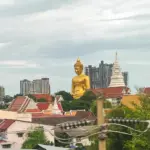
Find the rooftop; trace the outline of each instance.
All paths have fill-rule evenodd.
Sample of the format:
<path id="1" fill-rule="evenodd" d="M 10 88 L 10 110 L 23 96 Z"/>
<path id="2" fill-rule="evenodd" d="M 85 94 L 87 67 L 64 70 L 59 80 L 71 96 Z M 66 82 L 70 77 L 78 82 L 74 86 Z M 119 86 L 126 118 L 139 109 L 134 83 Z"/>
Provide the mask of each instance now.
<path id="1" fill-rule="evenodd" d="M 81 111 L 77 112 L 75 116 L 71 116 L 59 115 L 50 115 L 42 114 L 42 113 L 40 114 L 36 113 L 38 114 L 33 114 L 32 121 L 34 123 L 36 123 L 48 125 L 55 125 L 66 122 L 71 121 L 76 121 L 84 119 L 92 120 L 96 120 L 96 117 L 90 112 L 84 111 Z"/>
<path id="2" fill-rule="evenodd" d="M 52 96 L 49 94 L 32 94 L 36 99 L 40 99 L 43 98 L 47 100 L 49 102 L 53 101 L 52 100 Z"/>
<path id="3" fill-rule="evenodd" d="M 15 121 L 16 120 L 12 120 L 6 119 L 0 122 L 0 131 L 4 131 L 7 130 L 8 127 L 12 125 Z"/>
<path id="4" fill-rule="evenodd" d="M 125 87 L 107 87 L 109 88 L 104 88 L 90 89 L 94 94 L 98 94 L 99 93 L 103 94 L 105 98 L 119 98 L 123 96 L 125 94 L 129 94 L 130 92 L 129 88 Z"/>

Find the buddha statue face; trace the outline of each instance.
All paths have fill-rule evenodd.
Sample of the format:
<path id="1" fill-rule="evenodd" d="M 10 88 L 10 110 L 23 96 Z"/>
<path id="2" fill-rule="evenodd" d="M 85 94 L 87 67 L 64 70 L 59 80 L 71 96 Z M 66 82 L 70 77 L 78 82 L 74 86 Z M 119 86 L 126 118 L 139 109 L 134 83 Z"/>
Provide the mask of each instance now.
<path id="1" fill-rule="evenodd" d="M 79 59 L 78 59 L 74 66 L 75 71 L 77 75 L 80 75 L 82 73 L 83 69 L 83 65 L 80 61 Z"/>

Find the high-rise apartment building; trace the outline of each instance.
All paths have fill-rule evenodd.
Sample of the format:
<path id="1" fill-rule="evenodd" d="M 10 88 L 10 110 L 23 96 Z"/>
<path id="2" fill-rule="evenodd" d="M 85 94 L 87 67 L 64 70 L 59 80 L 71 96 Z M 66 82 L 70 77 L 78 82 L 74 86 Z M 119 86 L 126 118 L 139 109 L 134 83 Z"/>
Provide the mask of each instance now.
<path id="1" fill-rule="evenodd" d="M 35 79 L 37 80 L 33 80 L 32 83 L 32 93 L 36 93 L 34 94 L 38 93 L 42 93 L 42 84 L 41 86 L 42 82 L 41 79 Z"/>
<path id="2" fill-rule="evenodd" d="M 94 67 L 90 65 L 87 67 L 85 67 L 85 74 L 89 76 L 90 78 L 91 88 L 105 88 L 109 86 L 111 76 L 112 72 L 112 66 L 114 65 L 110 64 L 105 64 L 104 61 L 101 61 L 101 62 L 98 67 Z"/>
<path id="3" fill-rule="evenodd" d="M 103 62 L 105 61 L 101 61 L 101 62 L 98 67 L 94 67 L 91 65 L 90 65 L 87 67 L 85 67 L 85 74 L 89 76 L 91 85 L 91 88 L 107 88 L 109 85 L 111 80 L 112 72 L 113 64 L 108 64 Z M 123 72 L 124 80 L 124 81 L 127 87 L 128 83 L 128 72 Z"/>
<path id="4" fill-rule="evenodd" d="M 0 86 L 0 101 L 2 101 L 5 95 L 5 88 L 2 86 Z"/>
<path id="5" fill-rule="evenodd" d="M 26 79 L 22 80 L 20 82 L 20 94 L 24 95 L 28 95 L 30 93 L 31 87 L 32 82 Z"/>
<path id="6" fill-rule="evenodd" d="M 122 72 L 124 79 L 125 85 L 128 86 L 128 82 L 129 78 L 128 72 Z"/>
<path id="7" fill-rule="evenodd" d="M 50 89 L 49 78 L 43 78 L 41 79 L 42 93 L 50 93 Z"/>
<path id="8" fill-rule="evenodd" d="M 49 78 L 44 78 L 40 79 L 36 79 L 32 81 L 26 80 L 27 79 L 20 81 L 20 93 L 24 95 L 33 94 L 33 93 L 36 94 L 50 94 L 50 89 Z"/>

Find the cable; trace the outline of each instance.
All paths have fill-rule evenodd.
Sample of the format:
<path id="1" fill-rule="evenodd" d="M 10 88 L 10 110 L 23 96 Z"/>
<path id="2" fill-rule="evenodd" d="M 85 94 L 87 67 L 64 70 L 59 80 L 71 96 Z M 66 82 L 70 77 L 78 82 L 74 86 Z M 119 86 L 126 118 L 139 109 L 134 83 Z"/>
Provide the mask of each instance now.
<path id="1" fill-rule="evenodd" d="M 109 123 L 109 125 L 115 125 L 125 127 L 137 132 L 141 132 L 140 133 L 145 131 L 146 130 L 143 131 L 137 130 L 128 126 L 120 124 L 114 123 Z M 147 131 L 147 128 L 146 129 Z"/>

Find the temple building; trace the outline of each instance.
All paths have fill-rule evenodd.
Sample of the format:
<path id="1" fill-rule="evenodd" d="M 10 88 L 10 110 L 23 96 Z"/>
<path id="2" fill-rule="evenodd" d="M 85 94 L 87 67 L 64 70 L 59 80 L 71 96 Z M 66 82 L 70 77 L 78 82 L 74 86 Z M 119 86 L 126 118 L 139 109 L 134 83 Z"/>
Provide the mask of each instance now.
<path id="1" fill-rule="evenodd" d="M 103 94 L 104 98 L 108 101 L 111 102 L 112 106 L 116 106 L 119 105 L 121 100 L 124 95 L 130 95 L 131 93 L 130 87 L 129 89 L 128 86 L 126 86 L 124 79 L 123 73 L 122 73 L 118 62 L 117 53 L 116 54 L 115 62 L 113 63 L 112 72 L 110 83 L 108 87 L 104 88 L 94 88 L 92 89 L 91 87 L 90 91 L 91 91 L 95 94 L 99 93 Z"/>
<path id="2" fill-rule="evenodd" d="M 111 80 L 109 86 L 110 87 L 125 87 L 126 86 L 124 80 L 123 74 L 122 74 L 118 61 L 117 54 L 116 52 L 116 56 L 115 61 L 113 65 L 112 72 Z"/>
<path id="3" fill-rule="evenodd" d="M 113 63 L 106 63 L 103 61 L 101 61 L 97 67 L 95 66 L 89 65 L 85 67 L 85 73 L 88 77 L 89 75 L 90 81 L 90 87 L 91 89 L 102 88 L 108 88 L 111 80 L 112 73 L 113 67 Z M 128 86 L 129 78 L 129 74 L 126 70 L 124 73 L 124 71 L 122 72 L 124 79 L 125 85 Z"/>

